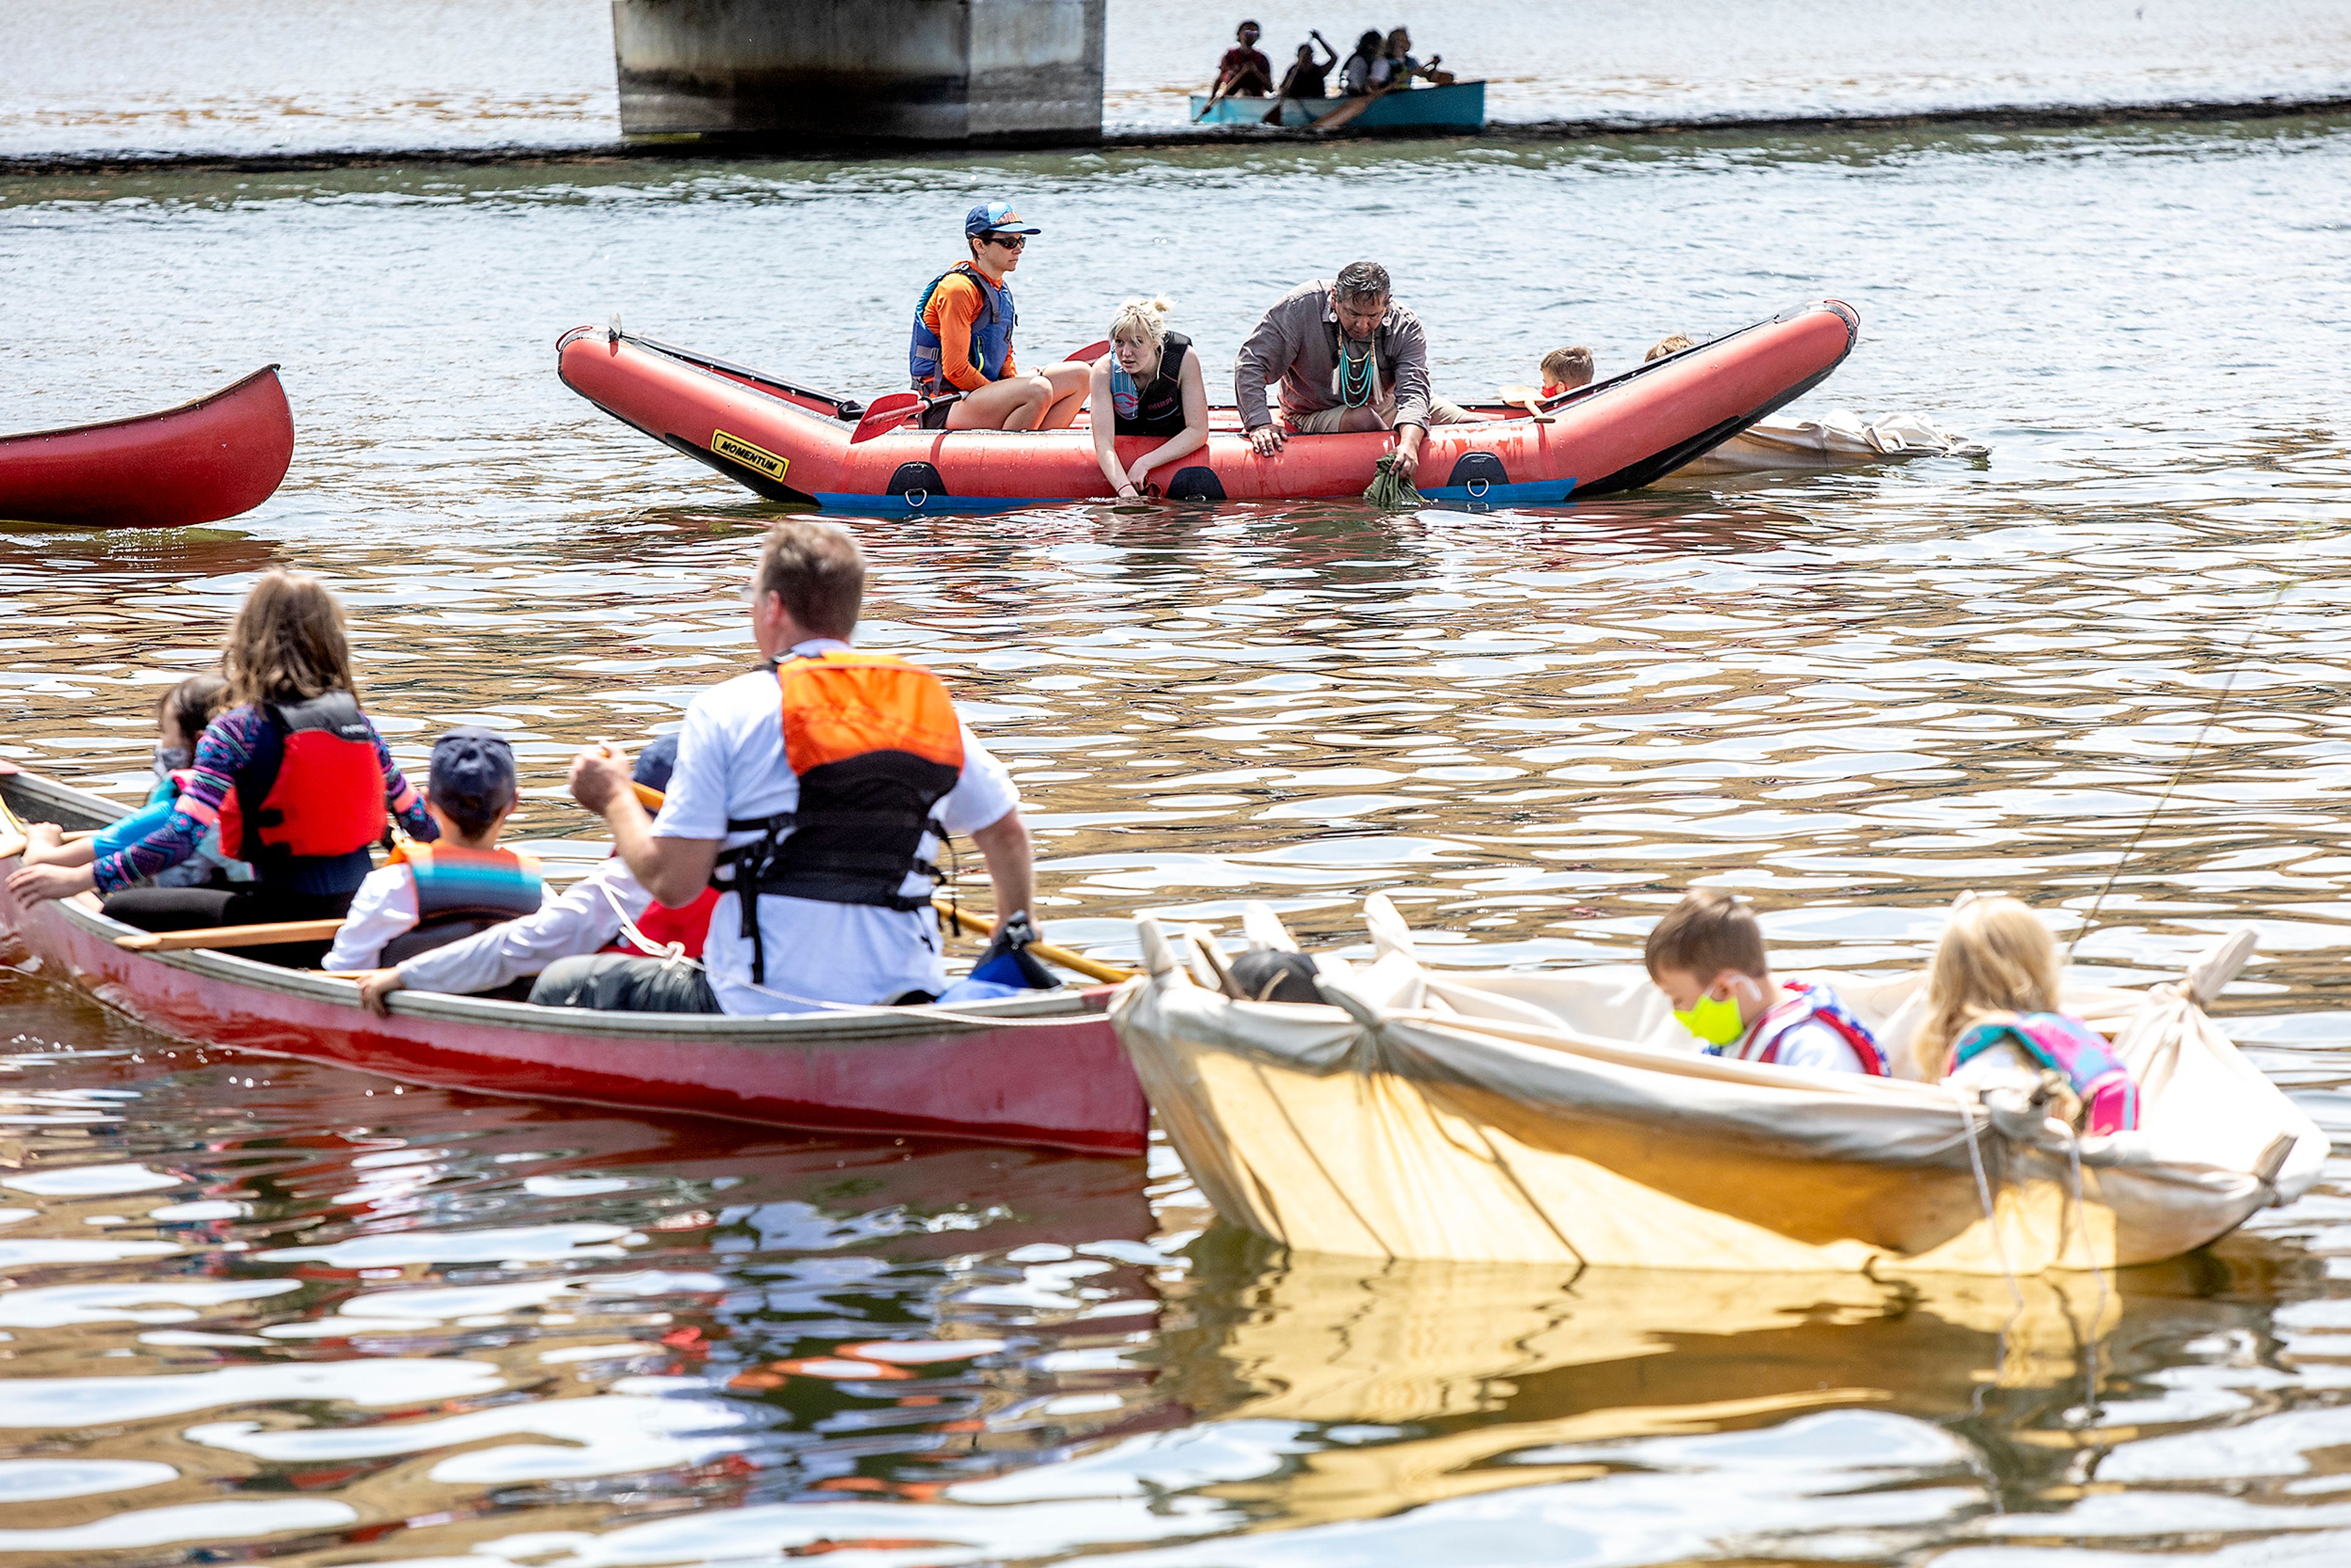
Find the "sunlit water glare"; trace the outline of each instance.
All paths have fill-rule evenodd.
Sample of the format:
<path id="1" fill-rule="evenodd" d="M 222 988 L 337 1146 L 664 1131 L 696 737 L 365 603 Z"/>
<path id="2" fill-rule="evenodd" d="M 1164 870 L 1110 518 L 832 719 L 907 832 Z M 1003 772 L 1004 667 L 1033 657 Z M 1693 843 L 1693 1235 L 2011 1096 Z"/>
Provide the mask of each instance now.
<path id="1" fill-rule="evenodd" d="M 406 758 L 459 720 L 505 727 L 527 769 L 526 839 L 575 864 L 602 849 L 559 790 L 564 756 L 595 735 L 639 742 L 752 656 L 737 592 L 766 507 L 592 411 L 554 381 L 554 336 L 619 308 L 632 328 L 867 396 L 897 383 L 903 315 L 972 200 L 1003 192 L 1047 229 L 1021 270 L 1023 345 L 1089 341 L 1122 295 L 1165 289 L 1214 367 L 1276 289 L 1370 252 L 1431 326 L 1442 386 L 1458 397 L 1527 378 L 1544 348 L 1582 340 L 1614 370 L 1667 330 L 1722 331 L 1828 292 L 1859 308 L 1863 345 L 1806 407 L 1924 412 L 1991 444 L 1991 457 L 1654 491 L 1545 513 L 1056 507 L 997 518 L 855 524 L 876 568 L 864 639 L 933 664 L 1023 782 L 1054 937 L 1119 957 L 1142 910 L 1234 928 L 1244 900 L 1270 900 L 1311 943 L 1355 943 L 1360 897 L 1387 890 L 1448 964 L 1625 961 L 1660 907 L 1700 880 L 1756 898 L 1785 966 L 1915 963 L 1957 891 L 1999 886 L 2041 904 L 2097 970 L 2147 980 L 2249 918 L 2264 947 L 2221 1009 L 2259 1061 L 2330 1128 L 2351 1123 L 2338 973 L 2351 937 L 2351 665 L 2339 287 L 2351 270 L 2351 135 L 2327 120 L 2061 137 L 1933 136 L 1187 156 L 35 181 L 0 187 L 0 430 L 162 405 L 279 360 L 302 438 L 286 489 L 233 527 L 166 536 L 0 531 L 0 755 L 96 789 L 138 786 L 158 685 L 207 658 L 252 574 L 285 563 L 327 574 L 351 607 L 371 707 Z M 1177 1563 L 2116 1561 L 2179 1543 L 2321 1563 L 2351 1548 L 2338 1482 L 2350 1170 L 2208 1254 L 2095 1287 L 1952 1282 L 1592 1276 L 1281 1258 L 1205 1222 L 1178 1168 L 989 1149 L 817 1139 L 467 1097 L 170 1043 L 34 979 L 1 979 L 0 1550 L 31 1562 L 515 1563 L 536 1567 L 773 1561 L 783 1552 L 873 1564 L 1046 1561 L 1099 1552 Z"/>

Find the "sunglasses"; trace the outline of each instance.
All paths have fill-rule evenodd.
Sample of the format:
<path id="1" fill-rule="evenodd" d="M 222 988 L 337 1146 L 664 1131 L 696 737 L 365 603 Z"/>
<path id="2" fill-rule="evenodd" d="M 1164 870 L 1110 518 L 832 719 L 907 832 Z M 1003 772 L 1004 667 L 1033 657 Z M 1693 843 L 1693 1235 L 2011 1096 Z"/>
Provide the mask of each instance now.
<path id="1" fill-rule="evenodd" d="M 1011 235 L 991 234 L 984 237 L 990 243 L 1015 251 L 1022 250 L 1028 242 L 1028 236 L 1016 235 Z"/>

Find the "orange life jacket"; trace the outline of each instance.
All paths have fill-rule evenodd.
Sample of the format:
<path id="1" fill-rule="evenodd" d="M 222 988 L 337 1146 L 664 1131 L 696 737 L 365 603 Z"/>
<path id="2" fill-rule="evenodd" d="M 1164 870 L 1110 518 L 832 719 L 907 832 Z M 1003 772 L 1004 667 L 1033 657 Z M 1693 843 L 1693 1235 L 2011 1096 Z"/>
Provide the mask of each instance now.
<path id="1" fill-rule="evenodd" d="M 932 812 L 960 779 L 964 757 L 960 726 L 944 685 L 932 673 L 892 655 L 831 651 L 778 663 L 785 757 L 800 787 L 797 809 L 768 818 L 729 821 L 728 832 L 758 831 L 760 838 L 719 855 L 712 886 L 739 892 L 743 936 L 754 944 L 755 984 L 764 983 L 764 958 L 757 912 L 758 894 L 906 910 L 928 907 L 928 890 L 911 895 L 901 891 L 910 874 L 936 879 L 937 868 L 920 854 L 925 835 L 947 836 Z"/>
<path id="2" fill-rule="evenodd" d="M 251 759 L 238 774 L 220 816 L 220 842 L 229 857 L 251 862 L 263 884 L 296 885 L 308 892 L 349 892 L 369 873 L 366 851 L 386 832 L 386 780 L 373 732 L 351 692 L 337 690 L 298 703 L 262 705 L 266 727 Z"/>

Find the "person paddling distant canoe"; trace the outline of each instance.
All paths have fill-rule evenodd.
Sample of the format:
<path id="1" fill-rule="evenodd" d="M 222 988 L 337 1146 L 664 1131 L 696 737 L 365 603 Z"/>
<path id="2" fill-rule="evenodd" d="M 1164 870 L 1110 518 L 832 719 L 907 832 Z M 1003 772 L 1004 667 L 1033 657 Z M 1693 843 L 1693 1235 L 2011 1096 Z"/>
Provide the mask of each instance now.
<path id="1" fill-rule="evenodd" d="M 1344 267 L 1332 284 L 1318 280 L 1300 286 L 1269 309 L 1239 350 L 1235 368 L 1235 393 L 1243 427 L 1258 455 L 1270 456 L 1281 449 L 1287 435 L 1395 429 L 1397 466 L 1407 480 L 1416 467 L 1426 424 L 1461 423 L 1472 417 L 1458 406 L 1431 397 L 1424 329 L 1414 313 L 1392 301 L 1389 274 L 1375 262 L 1357 261 Z M 1284 421 L 1276 423 L 1268 406 L 1267 385 L 1280 381 Z"/>
<path id="2" fill-rule="evenodd" d="M 1310 43 L 1302 43 L 1298 47 L 1293 64 L 1288 69 L 1279 89 L 1279 96 L 1284 99 L 1322 99 L 1327 95 L 1328 71 L 1339 62 L 1336 53 L 1318 31 L 1311 31 Z M 1315 45 L 1320 45 L 1325 57 L 1318 64 L 1315 57 Z"/>
<path id="3" fill-rule="evenodd" d="M 1341 68 L 1341 86 L 1343 94 L 1351 97 L 1366 95 L 1380 84 L 1374 74 L 1384 57 L 1384 41 L 1378 30 L 1368 30 L 1361 35 L 1353 51 Z"/>
<path id="4" fill-rule="evenodd" d="M 1411 40 L 1407 30 L 1400 26 L 1389 32 L 1382 45 L 1380 58 L 1373 63 L 1368 76 L 1374 89 L 1399 90 L 1411 88 L 1416 78 L 1451 81 L 1451 75 L 1437 70 L 1442 56 L 1434 57 L 1425 67 L 1410 52 Z"/>
<path id="5" fill-rule="evenodd" d="M 1187 337 L 1165 331 L 1165 320 L 1172 307 L 1165 298 L 1128 299 L 1121 306 L 1108 330 L 1112 351 L 1095 361 L 1091 374 L 1090 413 L 1097 460 L 1121 498 L 1141 494 L 1150 472 L 1200 449 L 1207 441 L 1208 415 L 1203 376 Z M 1129 465 L 1122 466 L 1114 441 L 1117 437 L 1149 437 L 1155 443 Z"/>
<path id="6" fill-rule="evenodd" d="M 1236 30 L 1237 46 L 1224 53 L 1210 89 L 1212 96 L 1261 97 L 1270 92 L 1274 85 L 1270 61 L 1256 47 L 1262 32 L 1255 20 L 1244 20 Z"/>
<path id="7" fill-rule="evenodd" d="M 1017 268 L 1029 236 L 1039 234 L 1004 202 L 975 205 L 967 215 L 966 233 L 969 256 L 930 282 L 916 305 L 911 333 L 908 372 L 914 391 L 932 396 L 957 394 L 924 413 L 921 423 L 927 429 L 1059 429 L 1070 424 L 1085 396 L 1089 369 L 1083 363 L 1056 363 L 1025 375 L 1016 368 L 1012 340 L 1018 317 L 1008 276 Z"/>

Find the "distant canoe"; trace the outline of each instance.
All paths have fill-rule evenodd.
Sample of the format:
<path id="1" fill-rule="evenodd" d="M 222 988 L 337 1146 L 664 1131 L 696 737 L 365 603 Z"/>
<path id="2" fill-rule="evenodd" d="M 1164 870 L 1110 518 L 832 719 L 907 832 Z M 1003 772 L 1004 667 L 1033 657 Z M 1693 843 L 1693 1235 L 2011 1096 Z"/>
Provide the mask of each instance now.
<path id="1" fill-rule="evenodd" d="M 1484 80 L 1389 92 L 1372 102 L 1352 123 L 1352 128 L 1369 130 L 1416 129 L 1478 130 L 1486 123 Z M 1208 95 L 1193 95 L 1189 109 L 1195 123 L 1249 126 L 1261 124 L 1273 101 L 1270 97 L 1228 97 L 1209 109 Z M 1349 102 L 1343 98 L 1284 99 L 1280 126 L 1302 129 Z"/>
<path id="2" fill-rule="evenodd" d="M 214 522 L 252 510 L 273 495 L 288 469 L 295 439 L 288 404 L 273 364 L 220 392 L 166 411 L 99 423 L 0 437 L 0 520 L 92 527 L 171 528 Z"/>

